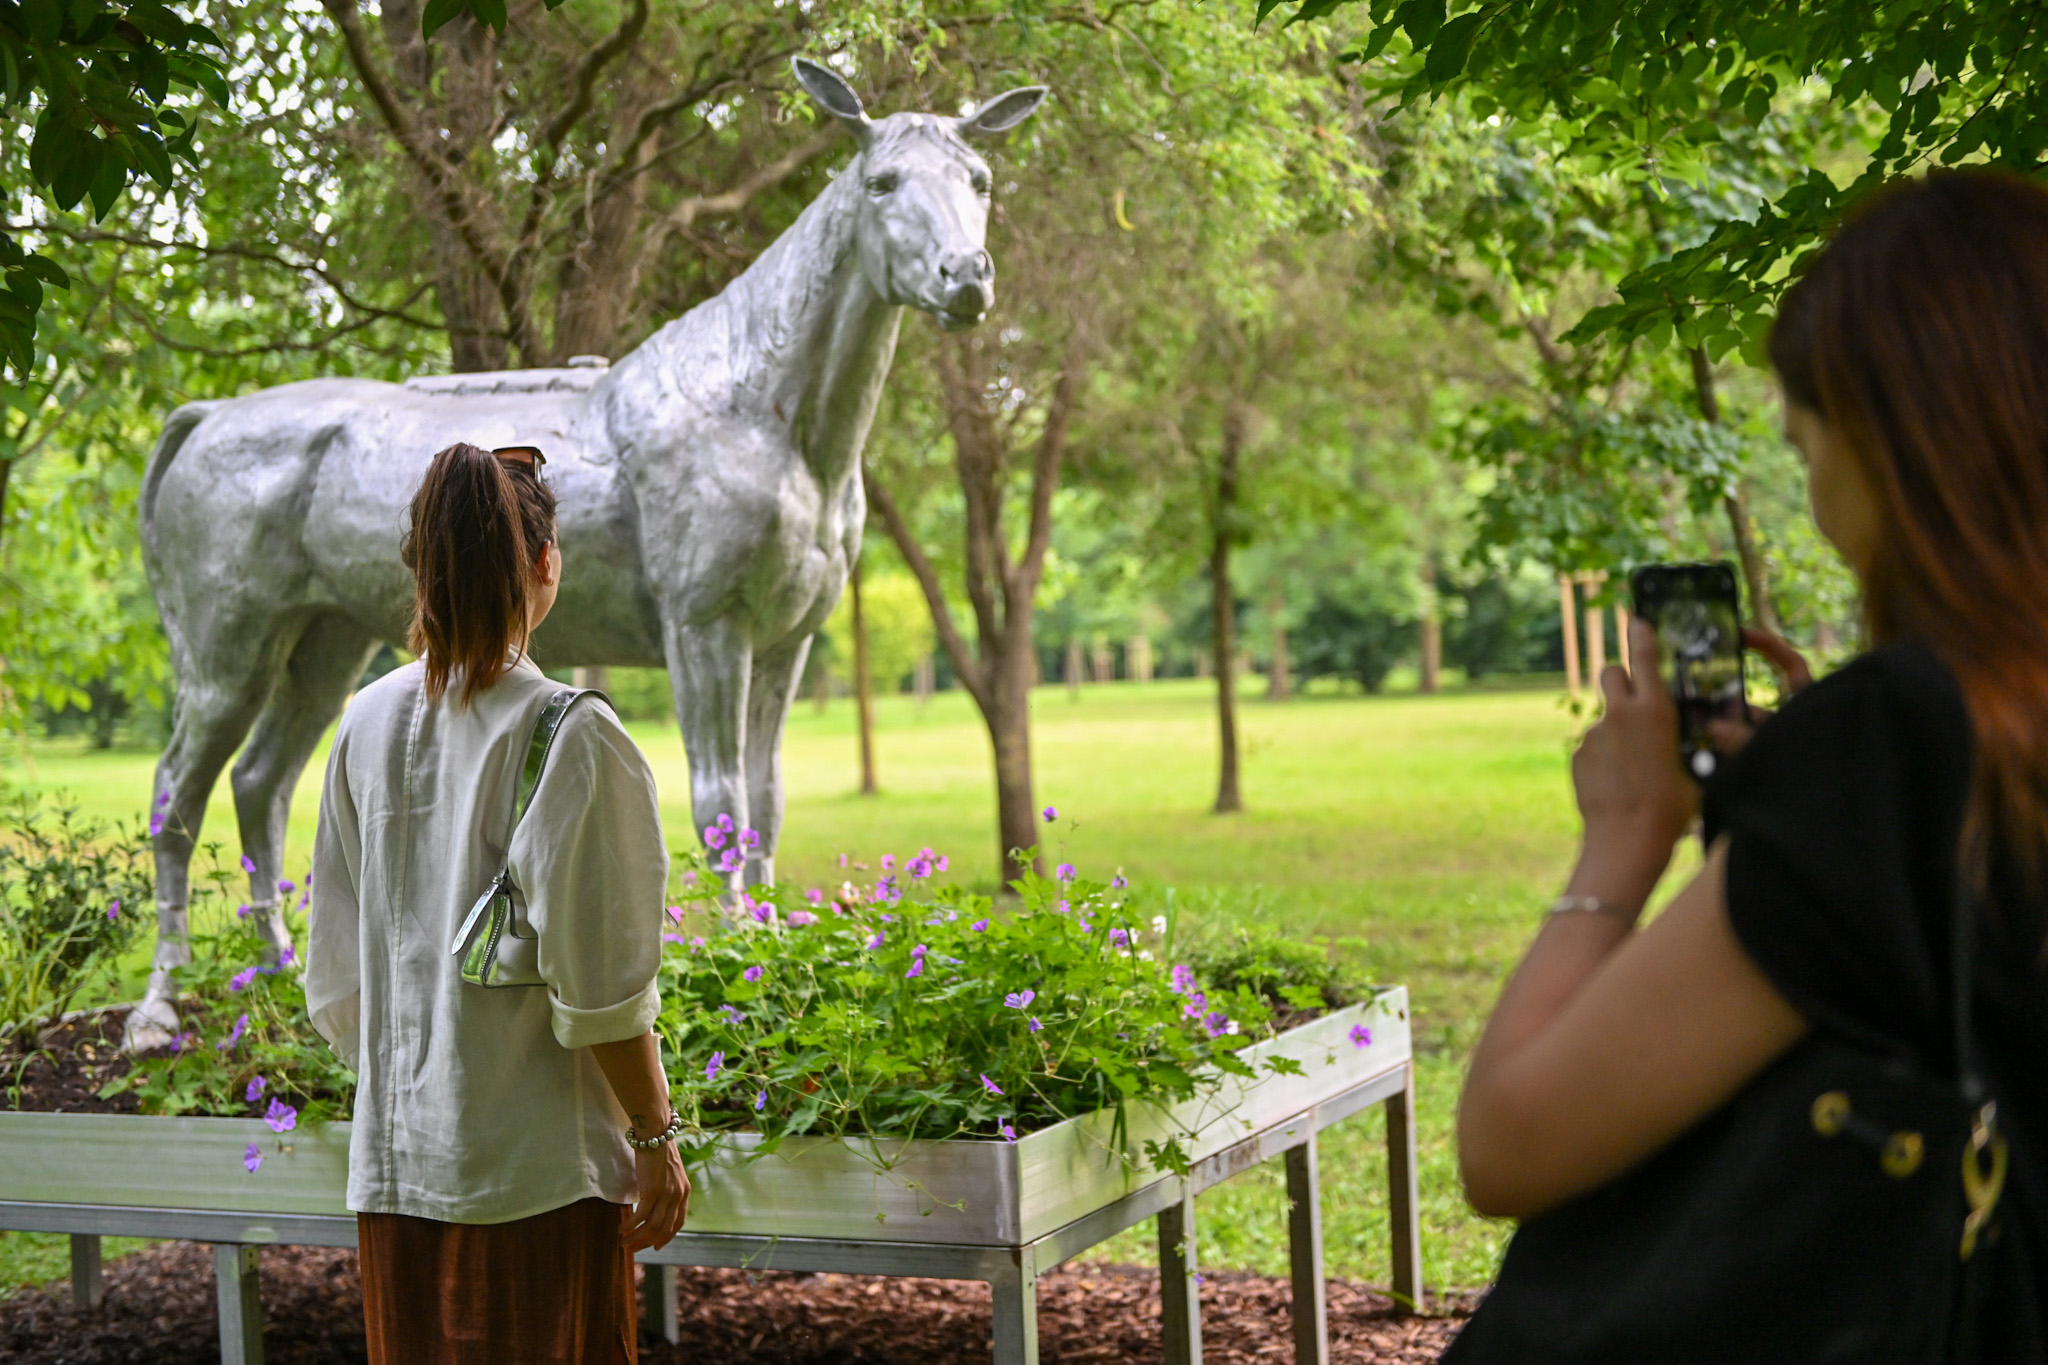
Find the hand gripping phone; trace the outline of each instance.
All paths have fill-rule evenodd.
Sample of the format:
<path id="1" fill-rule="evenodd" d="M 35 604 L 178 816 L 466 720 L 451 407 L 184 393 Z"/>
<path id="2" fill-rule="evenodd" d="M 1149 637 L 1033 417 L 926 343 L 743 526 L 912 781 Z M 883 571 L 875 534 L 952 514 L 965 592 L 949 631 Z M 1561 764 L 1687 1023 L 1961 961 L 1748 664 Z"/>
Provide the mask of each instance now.
<path id="1" fill-rule="evenodd" d="M 1725 563 L 1656 564 L 1640 567 L 1629 577 L 1635 613 L 1655 627 L 1662 673 L 1668 681 L 1680 718 L 1680 760 L 1687 773 L 1703 783 L 1716 772 L 1721 756 L 1713 749 L 1707 726 L 1715 719 L 1747 718 L 1738 588 L 1734 567 Z"/>

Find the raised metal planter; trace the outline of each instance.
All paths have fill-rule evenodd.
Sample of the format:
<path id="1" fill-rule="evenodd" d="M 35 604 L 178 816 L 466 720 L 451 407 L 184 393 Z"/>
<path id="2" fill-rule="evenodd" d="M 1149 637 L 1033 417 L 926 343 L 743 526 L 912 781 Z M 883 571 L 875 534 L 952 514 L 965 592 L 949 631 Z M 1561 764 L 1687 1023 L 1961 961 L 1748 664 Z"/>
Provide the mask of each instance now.
<path id="1" fill-rule="evenodd" d="M 643 1254 L 653 1324 L 674 1339 L 676 1265 L 709 1265 L 986 1280 L 993 1290 L 996 1365 L 1036 1363 L 1036 1276 L 1147 1217 L 1158 1216 L 1167 1365 L 1200 1361 L 1193 1197 L 1201 1190 L 1278 1154 L 1287 1156 L 1297 1363 L 1326 1361 L 1315 1133 L 1377 1101 L 1388 1107 L 1394 1293 L 1416 1303 L 1420 1296 L 1410 1041 L 1405 990 L 1396 989 L 1372 1003 L 1340 1011 L 1247 1050 L 1248 1057 L 1289 1056 L 1302 1063 L 1304 1075 L 1232 1080 L 1215 1096 L 1166 1109 L 1130 1107 L 1127 1140 L 1112 1142 L 1112 1114 L 1088 1114 L 1011 1142 L 792 1139 L 769 1157 L 746 1160 L 753 1136 L 739 1134 L 707 1170 L 696 1171 L 689 1228 L 662 1251 Z M 345 1206 L 348 1124 L 336 1123 L 277 1136 L 257 1120 L 0 1113 L 0 1228 L 73 1234 L 74 1290 L 87 1303 L 97 1300 L 98 1236 L 112 1234 L 186 1238 L 216 1243 L 224 1363 L 254 1365 L 263 1355 L 252 1247 L 269 1244 L 354 1246 L 356 1222 Z M 1177 1135 L 1196 1163 L 1186 1180 L 1144 1164 L 1144 1142 Z M 256 1174 L 245 1172 L 241 1158 L 252 1140 L 266 1160 Z M 1348 1035 L 1359 1022 L 1371 1028 L 1371 1044 L 1356 1047 Z"/>

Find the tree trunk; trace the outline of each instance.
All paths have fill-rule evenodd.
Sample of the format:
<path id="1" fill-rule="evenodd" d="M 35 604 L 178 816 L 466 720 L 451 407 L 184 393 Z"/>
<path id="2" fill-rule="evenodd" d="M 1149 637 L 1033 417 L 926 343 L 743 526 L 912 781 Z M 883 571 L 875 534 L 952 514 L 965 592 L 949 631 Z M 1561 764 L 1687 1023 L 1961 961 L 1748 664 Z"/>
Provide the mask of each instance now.
<path id="1" fill-rule="evenodd" d="M 1285 701 L 1291 696 L 1291 661 L 1285 615 L 1285 599 L 1277 592 L 1269 597 L 1268 610 L 1271 620 L 1271 654 L 1267 682 L 1267 699 L 1271 701 Z"/>
<path id="2" fill-rule="evenodd" d="M 1068 689 L 1071 701 L 1080 701 L 1080 687 L 1082 679 L 1083 653 L 1078 636 L 1070 635 L 1066 643 L 1063 665 L 1063 679 Z"/>
<path id="3" fill-rule="evenodd" d="M 878 794 L 874 752 L 873 707 L 868 644 L 863 608 L 861 564 L 856 558 L 849 578 L 852 608 L 852 629 L 854 648 L 854 676 L 860 761 L 860 795 L 869 796 Z"/>
<path id="4" fill-rule="evenodd" d="M 1418 690 L 1423 694 L 1432 695 L 1439 691 L 1441 668 L 1441 626 L 1436 581 L 1436 571 L 1434 561 L 1425 557 L 1420 568 L 1423 587 L 1422 618 L 1420 625 L 1420 661 Z"/>
<path id="5" fill-rule="evenodd" d="M 1782 626 L 1769 589 L 1767 570 L 1753 533 L 1740 480 L 1723 499 L 1723 510 L 1728 519 L 1735 552 L 1750 600 L 1751 612 L 1755 624 L 1775 634 L 1782 634 Z M 1711 364 L 1703 347 L 1696 346 L 1689 352 L 1697 402 L 1702 416 L 1709 424 L 1720 425 L 1722 420 Z"/>
<path id="6" fill-rule="evenodd" d="M 935 666 L 933 657 L 929 652 L 919 656 L 915 662 L 913 674 L 913 688 L 918 708 L 922 710 L 930 701 L 935 691 Z"/>
<path id="7" fill-rule="evenodd" d="M 1560 573 L 1558 578 L 1562 624 L 1563 648 L 1568 694 L 1575 699 L 1581 691 L 1579 648 L 1575 598 L 1572 580 L 1569 575 Z"/>
<path id="8" fill-rule="evenodd" d="M 1216 663 L 1220 760 L 1215 813 L 1224 814 L 1243 810 L 1240 788 L 1235 686 L 1238 649 L 1231 570 L 1231 556 L 1238 491 L 1239 426 L 1233 416 L 1225 420 L 1219 461 L 1210 563 L 1210 583 L 1212 594 L 1212 648 Z"/>
<path id="9" fill-rule="evenodd" d="M 996 775 L 999 865 L 1004 884 L 1039 866 L 1038 858 L 1020 859 L 1013 855 L 1036 848 L 1039 838 L 1033 790 L 1029 724 L 1030 653 L 1005 650 L 989 660 L 992 685 L 991 705 L 984 716 L 991 740 Z"/>
<path id="10" fill-rule="evenodd" d="M 1600 687 L 1600 676 L 1606 668 L 1604 613 L 1594 600 L 1605 578 L 1605 574 L 1586 574 L 1581 579 L 1584 597 L 1582 646 L 1586 661 L 1585 675 L 1588 689 L 1597 694 Z"/>

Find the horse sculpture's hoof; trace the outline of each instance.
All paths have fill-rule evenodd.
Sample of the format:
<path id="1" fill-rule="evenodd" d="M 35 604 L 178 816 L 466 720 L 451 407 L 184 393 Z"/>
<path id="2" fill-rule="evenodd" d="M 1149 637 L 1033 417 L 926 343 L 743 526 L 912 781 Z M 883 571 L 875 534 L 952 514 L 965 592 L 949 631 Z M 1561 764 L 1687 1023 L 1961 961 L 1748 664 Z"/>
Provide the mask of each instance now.
<path id="1" fill-rule="evenodd" d="M 131 1010 L 125 1024 L 122 1048 L 127 1054 L 138 1054 L 168 1046 L 177 1038 L 181 1025 L 173 1000 L 152 990 L 145 999 Z"/>

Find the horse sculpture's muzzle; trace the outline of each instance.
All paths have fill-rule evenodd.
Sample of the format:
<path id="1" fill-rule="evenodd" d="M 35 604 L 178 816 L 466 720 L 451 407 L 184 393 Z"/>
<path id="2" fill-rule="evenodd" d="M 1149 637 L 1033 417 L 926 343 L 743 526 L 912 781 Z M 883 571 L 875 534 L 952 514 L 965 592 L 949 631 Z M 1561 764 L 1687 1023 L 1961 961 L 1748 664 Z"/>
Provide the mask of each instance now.
<path id="1" fill-rule="evenodd" d="M 961 330 L 979 324 L 993 303 L 993 263 L 986 249 L 970 253 L 960 253 L 949 257 L 941 263 L 942 301 L 939 319 L 945 330 Z"/>

